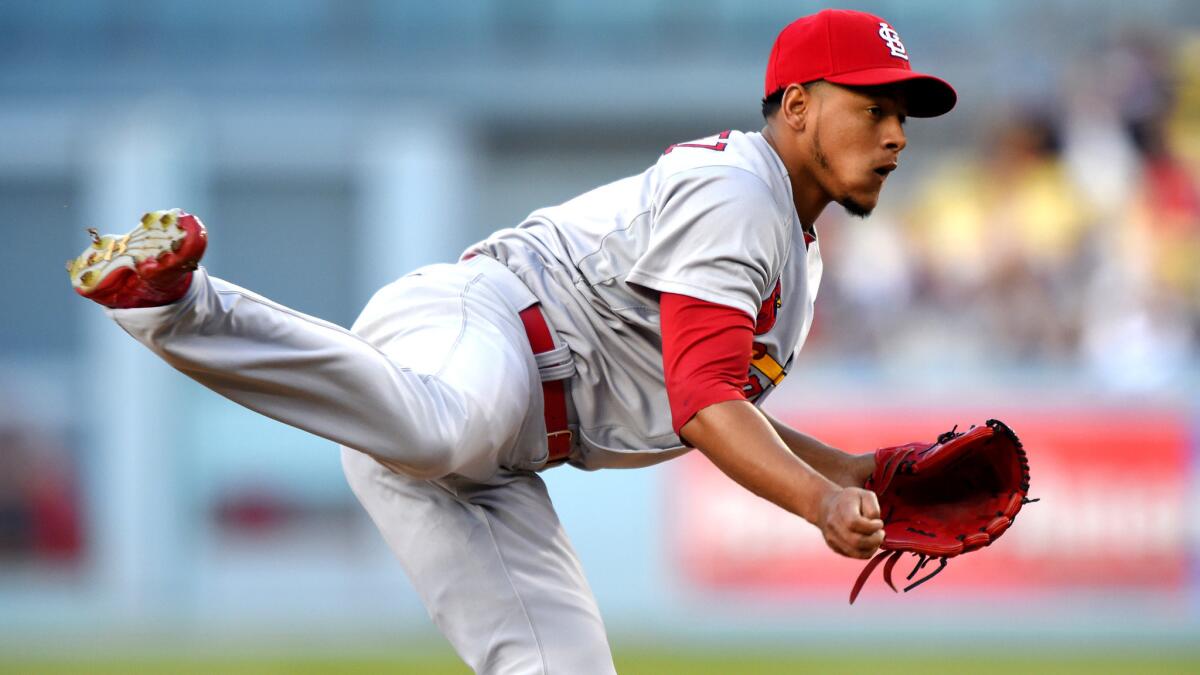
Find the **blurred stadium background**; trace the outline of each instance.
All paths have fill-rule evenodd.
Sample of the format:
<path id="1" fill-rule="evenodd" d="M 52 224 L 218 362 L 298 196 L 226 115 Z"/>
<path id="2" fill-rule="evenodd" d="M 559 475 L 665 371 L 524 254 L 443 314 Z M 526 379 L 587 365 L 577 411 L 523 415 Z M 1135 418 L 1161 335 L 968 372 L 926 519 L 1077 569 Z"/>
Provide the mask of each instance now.
<path id="1" fill-rule="evenodd" d="M 779 28 L 824 3 L 774 0 L 504 1 L 162 0 L 0 1 L 0 436 L 0 671 L 9 672 L 462 672 L 347 487 L 332 445 L 244 412 L 167 369 L 71 292 L 61 263 L 86 245 L 85 226 L 121 232 L 145 210 L 181 206 L 202 216 L 213 234 L 207 264 L 214 273 L 306 312 L 348 325 L 375 287 L 422 263 L 453 259 L 465 245 L 542 207 L 648 166 L 667 145 L 731 128 L 758 129 L 764 59 Z M 997 415 L 1012 424 L 1033 451 L 1033 505 L 995 548 L 954 563 L 934 582 L 900 598 L 875 582 L 851 610 L 844 602 L 858 567 L 823 552 L 818 533 L 741 493 L 695 456 L 647 471 L 588 474 L 564 467 L 545 474 L 606 616 L 622 672 L 860 672 L 900 666 L 924 672 L 1200 671 L 1198 404 L 1200 361 L 1200 4 L 1193 2 L 861 0 L 853 6 L 885 16 L 900 30 L 917 68 L 943 75 L 959 89 L 960 106 L 947 118 L 909 123 L 910 146 L 874 217 L 852 222 L 831 208 L 819 225 L 827 267 L 813 335 L 770 408 L 825 439 L 862 452 Z"/>

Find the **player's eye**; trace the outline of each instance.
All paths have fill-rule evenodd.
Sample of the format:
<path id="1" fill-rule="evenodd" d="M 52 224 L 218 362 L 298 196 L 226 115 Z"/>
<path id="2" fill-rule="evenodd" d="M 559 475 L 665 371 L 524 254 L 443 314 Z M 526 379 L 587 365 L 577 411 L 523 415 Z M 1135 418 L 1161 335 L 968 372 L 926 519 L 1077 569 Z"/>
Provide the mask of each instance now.
<path id="1" fill-rule="evenodd" d="M 877 118 L 882 117 L 883 111 L 880 106 L 871 106 L 866 110 L 871 116 Z"/>

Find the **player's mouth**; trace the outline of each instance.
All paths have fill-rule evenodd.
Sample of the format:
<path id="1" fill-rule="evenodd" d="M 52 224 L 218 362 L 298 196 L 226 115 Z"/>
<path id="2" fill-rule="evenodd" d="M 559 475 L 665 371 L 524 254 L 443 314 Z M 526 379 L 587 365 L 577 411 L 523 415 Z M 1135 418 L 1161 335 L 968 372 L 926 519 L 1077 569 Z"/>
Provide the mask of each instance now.
<path id="1" fill-rule="evenodd" d="M 873 170 L 876 175 L 880 176 L 881 180 L 886 179 L 888 175 L 898 167 L 898 162 L 893 161 L 875 168 Z"/>

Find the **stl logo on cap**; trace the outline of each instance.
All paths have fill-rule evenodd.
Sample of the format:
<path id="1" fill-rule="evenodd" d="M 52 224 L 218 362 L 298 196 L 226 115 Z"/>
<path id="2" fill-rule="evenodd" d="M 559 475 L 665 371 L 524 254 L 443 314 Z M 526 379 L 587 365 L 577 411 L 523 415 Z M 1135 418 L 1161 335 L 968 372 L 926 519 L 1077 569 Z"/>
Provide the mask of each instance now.
<path id="1" fill-rule="evenodd" d="M 880 22 L 879 36 L 883 39 L 889 48 L 891 55 L 908 60 L 906 49 L 900 38 L 899 33 L 886 22 Z"/>

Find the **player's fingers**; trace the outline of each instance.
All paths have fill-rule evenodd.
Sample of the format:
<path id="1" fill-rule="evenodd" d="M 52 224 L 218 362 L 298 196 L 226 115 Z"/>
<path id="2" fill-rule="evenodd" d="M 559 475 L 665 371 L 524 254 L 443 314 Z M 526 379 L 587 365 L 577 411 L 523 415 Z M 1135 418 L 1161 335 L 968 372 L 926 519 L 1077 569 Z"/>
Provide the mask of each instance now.
<path id="1" fill-rule="evenodd" d="M 826 543 L 832 550 L 840 555 L 848 557 L 857 558 L 861 556 L 858 550 L 857 542 L 861 535 L 856 535 L 843 528 L 834 528 L 826 535 Z"/>
<path id="2" fill-rule="evenodd" d="M 848 529 L 852 532 L 863 535 L 872 535 L 882 530 L 884 526 L 884 522 L 877 518 L 872 519 L 864 518 L 860 516 L 853 519 L 850 523 Z"/>
<path id="3" fill-rule="evenodd" d="M 867 490 L 859 490 L 858 493 L 860 502 L 859 507 L 860 512 L 866 519 L 877 519 L 881 517 L 881 511 L 877 496 L 874 492 Z"/>
<path id="4" fill-rule="evenodd" d="M 874 554 L 878 547 L 861 544 L 854 546 L 847 555 L 850 557 L 861 559 L 868 559 Z"/>
<path id="5" fill-rule="evenodd" d="M 884 530 L 880 530 L 871 535 L 863 537 L 859 540 L 857 547 L 859 551 L 865 551 L 868 555 L 872 555 L 884 541 L 885 535 Z"/>
<path id="6" fill-rule="evenodd" d="M 872 538 L 860 537 L 851 545 L 843 555 L 851 558 L 862 559 L 867 559 L 872 557 L 878 549 L 881 542 L 876 541 Z"/>
<path id="7" fill-rule="evenodd" d="M 848 557 L 861 559 L 871 557 L 882 543 L 883 539 L 882 529 L 868 535 L 859 534 L 847 529 L 839 533 L 836 538 L 838 546 L 834 549 Z"/>
<path id="8" fill-rule="evenodd" d="M 837 544 L 831 542 L 830 547 L 837 553 L 843 556 L 850 558 L 862 559 L 870 557 L 870 554 L 855 546 L 839 544 Z"/>
<path id="9" fill-rule="evenodd" d="M 861 493 L 867 492 L 873 503 L 875 494 L 860 490 L 855 490 L 850 494 L 843 493 L 840 502 L 836 507 L 827 532 L 826 541 L 830 548 L 841 555 L 852 558 L 861 559 L 869 558 L 875 552 L 882 541 L 882 529 L 885 523 L 877 517 L 871 518 L 862 516 L 863 500 Z"/>

